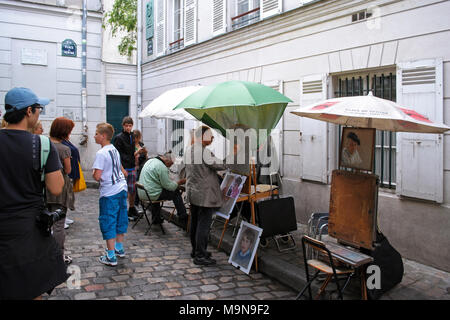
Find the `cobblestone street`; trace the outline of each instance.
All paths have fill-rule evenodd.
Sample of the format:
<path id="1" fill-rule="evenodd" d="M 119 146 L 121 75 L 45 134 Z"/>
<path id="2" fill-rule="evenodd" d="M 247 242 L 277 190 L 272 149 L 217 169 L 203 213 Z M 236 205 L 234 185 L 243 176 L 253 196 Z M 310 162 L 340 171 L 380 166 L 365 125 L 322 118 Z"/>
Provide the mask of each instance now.
<path id="1" fill-rule="evenodd" d="M 72 256 L 73 260 L 69 272 L 80 270 L 80 288 L 73 288 L 75 274 L 71 277 L 69 282 L 61 285 L 49 296 L 43 295 L 46 300 L 83 300 L 87 299 L 130 300 L 162 299 L 209 300 L 219 299 L 244 300 L 294 299 L 297 293 L 280 283 L 252 270 L 249 275 L 238 270 L 228 263 L 228 254 L 211 246 L 207 247 L 217 261 L 216 266 L 200 267 L 194 264 L 190 256 L 191 248 L 189 237 L 185 232 L 173 224 L 164 222 L 166 234 L 162 235 L 159 226 L 153 226 L 150 233 L 146 236 L 147 223 L 143 219 L 132 230 L 133 222 L 130 222 L 125 241 L 126 258 L 119 258 L 117 267 L 104 266 L 97 260 L 103 254 L 105 246 L 98 225 L 98 199 L 99 193 L 97 189 L 89 189 L 76 195 L 76 211 L 67 213 L 74 222 L 66 232 L 66 253 Z"/>

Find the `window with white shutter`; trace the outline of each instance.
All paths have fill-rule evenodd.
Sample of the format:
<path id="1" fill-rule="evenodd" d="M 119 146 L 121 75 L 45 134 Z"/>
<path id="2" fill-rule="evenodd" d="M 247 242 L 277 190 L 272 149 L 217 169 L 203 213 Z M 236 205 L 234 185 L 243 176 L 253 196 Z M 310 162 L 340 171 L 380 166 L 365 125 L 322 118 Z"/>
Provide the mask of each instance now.
<path id="1" fill-rule="evenodd" d="M 173 19 L 172 26 L 172 36 L 168 48 L 169 53 L 174 52 L 184 47 L 184 23 L 183 25 L 184 11 L 183 0 L 173 0 L 172 15 Z"/>
<path id="2" fill-rule="evenodd" d="M 311 119 L 304 117 L 300 117 L 300 142 L 301 178 L 304 179 L 326 183 L 328 182 L 328 122 Z M 322 100 L 327 99 L 327 75 L 313 75 L 302 78 L 300 82 L 300 108 Z"/>
<path id="3" fill-rule="evenodd" d="M 166 27 L 165 23 L 166 19 L 165 20 L 166 10 L 166 1 L 164 0 L 157 0 L 156 3 L 156 50 L 157 56 L 159 56 L 165 54 L 166 34 Z"/>
<path id="4" fill-rule="evenodd" d="M 278 14 L 282 12 L 282 0 L 260 0 L 261 15 L 261 19 L 263 19 L 273 15 Z"/>
<path id="5" fill-rule="evenodd" d="M 215 36 L 226 32 L 227 25 L 226 22 L 226 14 L 227 10 L 226 6 L 227 2 L 226 0 L 213 0 L 213 36 Z"/>
<path id="6" fill-rule="evenodd" d="M 197 39 L 197 0 L 185 0 L 184 23 L 184 30 L 185 34 L 184 39 L 184 44 L 185 46 L 196 43 Z"/>
<path id="7" fill-rule="evenodd" d="M 234 30 L 247 25 L 260 21 L 260 0 L 235 0 L 236 7 L 235 9 L 236 15 L 231 18 L 232 24 L 232 29 Z"/>
<path id="8" fill-rule="evenodd" d="M 435 201 L 439 203 L 443 203 L 443 134 L 438 134 L 397 133 L 398 162 L 397 169 L 397 192 L 401 195 Z M 413 62 L 399 63 L 397 67 L 397 103 L 424 115 L 434 122 L 443 122 L 443 66 L 442 59 L 431 59 Z"/>

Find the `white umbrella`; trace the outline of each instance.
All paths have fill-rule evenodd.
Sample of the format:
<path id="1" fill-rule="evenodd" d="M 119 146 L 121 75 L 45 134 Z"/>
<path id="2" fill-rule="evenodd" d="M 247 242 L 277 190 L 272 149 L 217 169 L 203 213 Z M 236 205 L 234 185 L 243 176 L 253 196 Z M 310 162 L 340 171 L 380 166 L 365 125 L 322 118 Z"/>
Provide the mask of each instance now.
<path id="1" fill-rule="evenodd" d="M 159 119 L 170 119 L 182 121 L 185 120 L 196 120 L 194 117 L 183 109 L 172 110 L 173 108 L 190 95 L 198 90 L 202 88 L 202 86 L 189 86 L 168 90 L 156 98 L 144 108 L 144 110 L 139 114 L 139 118 L 151 117 Z"/>
<path id="2" fill-rule="evenodd" d="M 434 133 L 440 134 L 450 129 L 448 126 L 433 122 L 425 116 L 420 114 L 413 110 L 402 107 L 394 102 L 376 97 L 374 97 L 371 92 L 366 96 L 343 97 L 325 100 L 303 107 L 296 109 L 290 112 L 296 115 L 329 122 L 342 125 L 363 128 L 374 128 L 381 130 L 403 132 Z"/>

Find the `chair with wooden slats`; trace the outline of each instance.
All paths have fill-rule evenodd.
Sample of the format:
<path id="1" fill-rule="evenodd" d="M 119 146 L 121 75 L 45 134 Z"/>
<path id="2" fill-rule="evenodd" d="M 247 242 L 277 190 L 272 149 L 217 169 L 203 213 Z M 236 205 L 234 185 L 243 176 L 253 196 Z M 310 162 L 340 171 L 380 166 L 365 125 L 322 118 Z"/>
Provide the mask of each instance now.
<path id="1" fill-rule="evenodd" d="M 307 283 L 295 299 L 299 300 L 306 290 L 308 290 L 310 300 L 312 299 L 311 286 L 313 282 L 317 277 L 321 273 L 326 275 L 326 279 L 320 288 L 315 298 L 318 299 L 324 292 L 326 287 L 333 278 L 336 285 L 339 299 L 343 300 L 343 292 L 352 277 L 355 273 L 355 268 L 336 268 L 332 255 L 323 242 L 317 240 L 305 235 L 302 238 L 302 245 L 305 268 Z M 324 260 L 318 260 L 321 258 L 307 260 L 307 247 L 310 247 L 313 251 L 317 251 L 319 257 L 324 257 Z M 310 279 L 309 266 L 317 270 Z M 341 290 L 340 283 L 338 282 L 345 279 L 345 283 Z M 344 278 L 341 276 L 347 276 Z"/>

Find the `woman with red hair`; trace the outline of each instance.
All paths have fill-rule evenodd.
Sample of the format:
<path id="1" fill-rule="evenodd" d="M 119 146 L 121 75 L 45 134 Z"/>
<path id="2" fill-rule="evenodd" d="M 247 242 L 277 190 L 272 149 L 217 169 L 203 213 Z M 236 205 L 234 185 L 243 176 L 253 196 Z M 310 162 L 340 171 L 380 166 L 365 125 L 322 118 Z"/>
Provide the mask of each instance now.
<path id="1" fill-rule="evenodd" d="M 65 140 L 69 139 L 69 137 L 75 124 L 72 120 L 64 117 L 57 117 L 52 123 L 49 135 L 58 152 L 62 167 L 61 171 L 64 178 L 64 185 L 62 193 L 56 197 L 49 192 L 46 192 L 46 199 L 48 210 L 53 211 L 61 209 L 64 214 L 67 213 L 68 208 L 74 211 L 74 194 L 71 180 L 68 175 L 71 173 L 71 152 L 70 148 L 62 143 Z M 64 254 L 65 230 L 64 232 L 65 223 L 65 219 L 62 219 L 54 223 L 53 228 L 53 235 L 56 241 L 61 248 L 63 257 L 66 264 L 69 264 L 73 261 L 71 257 Z"/>

